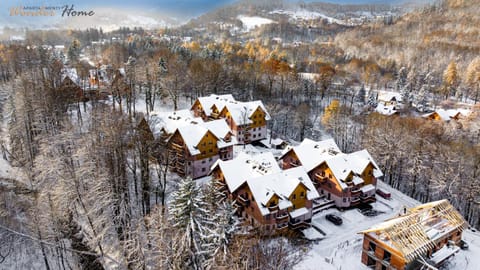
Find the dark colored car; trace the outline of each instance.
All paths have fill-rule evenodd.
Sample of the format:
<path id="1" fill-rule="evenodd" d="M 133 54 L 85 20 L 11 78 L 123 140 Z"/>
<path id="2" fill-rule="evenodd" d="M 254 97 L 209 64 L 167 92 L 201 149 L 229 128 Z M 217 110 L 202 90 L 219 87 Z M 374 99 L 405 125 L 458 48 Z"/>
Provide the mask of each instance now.
<path id="1" fill-rule="evenodd" d="M 463 240 L 461 240 L 460 243 L 460 245 L 459 245 L 461 249 L 465 250 L 469 248 L 469 247 L 468 243 Z"/>
<path id="2" fill-rule="evenodd" d="M 336 225 L 340 225 L 344 222 L 342 220 L 339 216 L 332 214 L 327 214 L 326 217 L 326 219 L 330 221 Z"/>

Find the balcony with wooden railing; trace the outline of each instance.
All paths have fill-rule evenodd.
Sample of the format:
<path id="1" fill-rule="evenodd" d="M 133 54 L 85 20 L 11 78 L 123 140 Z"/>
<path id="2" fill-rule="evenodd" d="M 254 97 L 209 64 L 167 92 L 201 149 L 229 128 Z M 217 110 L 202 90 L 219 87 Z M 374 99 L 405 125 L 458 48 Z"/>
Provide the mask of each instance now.
<path id="1" fill-rule="evenodd" d="M 325 183 L 328 179 L 329 178 L 325 175 L 322 175 L 318 173 L 315 173 L 315 179 L 316 179 L 318 183 Z"/>
<path id="2" fill-rule="evenodd" d="M 172 149 L 179 151 L 178 150 L 184 151 L 183 150 L 183 146 L 181 144 L 174 142 L 172 142 L 171 145 Z"/>
<path id="3" fill-rule="evenodd" d="M 292 167 L 296 167 L 301 166 L 301 165 L 300 161 L 296 160 L 294 161 L 290 161 L 288 164 Z"/>
<path id="4" fill-rule="evenodd" d="M 278 210 L 278 203 L 276 204 L 272 204 L 267 207 L 271 213 L 272 212 Z"/>
<path id="5" fill-rule="evenodd" d="M 250 204 L 250 200 L 244 195 L 240 195 L 236 198 L 237 204 L 238 202 L 241 206 L 245 206 L 245 207 L 249 205 Z"/>
<path id="6" fill-rule="evenodd" d="M 290 220 L 288 224 L 289 224 L 290 228 L 295 229 L 300 229 L 309 228 L 311 225 L 308 223 L 302 220 L 297 221 L 293 220 Z"/>
<path id="7" fill-rule="evenodd" d="M 368 196 L 362 195 L 364 196 L 360 196 L 360 199 L 362 203 L 364 203 L 375 202 L 376 200 L 376 199 L 375 195 Z"/>
<path id="8" fill-rule="evenodd" d="M 361 201 L 360 197 L 352 197 L 350 203 L 351 206 L 353 206 L 357 205 L 361 203 Z"/>
<path id="9" fill-rule="evenodd" d="M 358 196 L 361 192 L 361 190 L 359 189 L 352 189 L 351 192 L 352 196 L 356 196 L 354 197 Z"/>
<path id="10" fill-rule="evenodd" d="M 288 212 L 283 213 L 279 214 L 278 214 L 276 218 L 277 222 L 279 221 L 288 219 L 289 215 Z"/>

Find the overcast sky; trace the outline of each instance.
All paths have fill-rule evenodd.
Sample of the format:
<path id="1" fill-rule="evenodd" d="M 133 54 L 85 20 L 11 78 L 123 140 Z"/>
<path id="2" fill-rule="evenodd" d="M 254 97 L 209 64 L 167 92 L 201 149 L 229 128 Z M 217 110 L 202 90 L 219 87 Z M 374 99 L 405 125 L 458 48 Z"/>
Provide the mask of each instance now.
<path id="1" fill-rule="evenodd" d="M 42 7 L 40 6 L 53 7 L 62 7 L 66 5 L 74 5 L 75 10 L 80 11 L 95 11 L 95 8 L 106 7 L 126 9 L 134 11 L 137 10 L 146 10 L 150 12 L 161 12 L 164 14 L 168 13 L 175 17 L 186 17 L 181 19 L 185 19 L 199 15 L 220 6 L 235 2 L 235 0 L 0 0 L 0 28 L 7 25 L 14 26 L 24 26 L 33 27 L 37 24 L 49 25 L 53 21 L 57 21 L 62 11 L 57 11 L 56 18 L 48 18 L 43 16 L 37 17 L 10 16 L 10 10 L 12 7 L 25 6 Z M 388 3 L 393 4 L 402 2 L 402 0 L 324 0 L 324 2 L 339 3 L 354 3 L 358 4 L 363 3 Z M 304 2 L 314 2 L 311 0 L 304 0 Z"/>

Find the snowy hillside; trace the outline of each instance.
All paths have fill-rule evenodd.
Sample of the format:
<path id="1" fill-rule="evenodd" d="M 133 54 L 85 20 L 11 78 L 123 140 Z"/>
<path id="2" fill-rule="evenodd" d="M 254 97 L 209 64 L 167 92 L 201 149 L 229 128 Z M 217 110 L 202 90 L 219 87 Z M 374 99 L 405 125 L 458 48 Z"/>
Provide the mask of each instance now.
<path id="1" fill-rule="evenodd" d="M 243 29 L 248 32 L 254 29 L 263 25 L 268 24 L 275 23 L 274 21 L 267 18 L 260 17 L 256 16 L 250 16 L 240 15 L 236 17 L 242 22 L 243 26 Z"/>
<path id="2" fill-rule="evenodd" d="M 303 9 L 293 11 L 291 10 L 275 10 L 270 12 L 269 14 L 274 14 L 272 15 L 281 14 L 286 15 L 290 17 L 293 20 L 309 20 L 322 19 L 326 19 L 329 23 L 344 24 L 346 23 L 341 20 L 337 19 L 318 12 Z"/>

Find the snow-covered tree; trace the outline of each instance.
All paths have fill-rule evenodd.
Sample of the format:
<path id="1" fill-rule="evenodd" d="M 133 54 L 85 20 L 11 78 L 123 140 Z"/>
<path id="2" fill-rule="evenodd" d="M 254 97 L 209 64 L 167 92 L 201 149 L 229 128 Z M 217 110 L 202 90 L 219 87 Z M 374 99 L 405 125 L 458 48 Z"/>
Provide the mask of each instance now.
<path id="1" fill-rule="evenodd" d="M 365 99 L 366 95 L 366 90 L 364 86 L 365 85 L 362 85 L 358 92 L 356 96 L 356 101 L 360 102 L 361 104 L 365 104 L 366 98 Z"/>
<path id="2" fill-rule="evenodd" d="M 416 106 L 417 109 L 422 112 L 426 110 L 427 110 L 428 106 L 427 85 L 423 85 L 420 89 L 418 93 L 414 98 Z"/>
<path id="3" fill-rule="evenodd" d="M 396 90 L 400 92 L 404 91 L 403 90 L 407 85 L 408 72 L 406 68 L 404 67 L 402 67 L 398 72 L 398 74 L 396 82 Z"/>
<path id="4" fill-rule="evenodd" d="M 174 256 L 173 260 L 174 268 L 181 269 L 191 268 L 196 269 L 203 269 L 203 264 L 212 253 L 212 246 L 207 242 L 211 232 L 209 228 L 212 224 L 211 219 L 211 215 L 201 190 L 191 178 L 186 178 L 181 181 L 177 190 L 172 195 L 172 199 L 169 205 L 169 219 L 173 226 L 177 231 L 173 247 L 174 251 Z"/>

